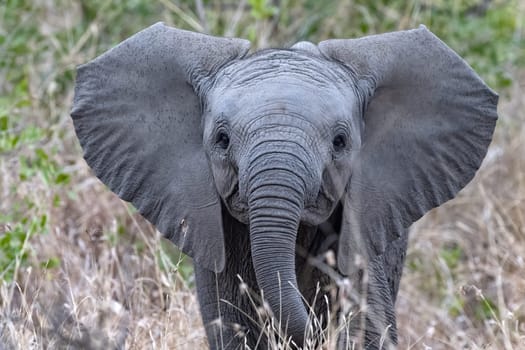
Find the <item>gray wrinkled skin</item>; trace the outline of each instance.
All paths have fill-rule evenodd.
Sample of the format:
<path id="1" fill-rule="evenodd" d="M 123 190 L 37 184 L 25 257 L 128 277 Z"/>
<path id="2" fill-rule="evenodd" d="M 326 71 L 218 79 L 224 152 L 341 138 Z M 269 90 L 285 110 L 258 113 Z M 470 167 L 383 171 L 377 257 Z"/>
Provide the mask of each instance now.
<path id="1" fill-rule="evenodd" d="M 299 348 L 308 340 L 320 344 L 319 332 L 331 314 L 333 324 L 351 312 L 352 318 L 337 340 L 340 348 L 390 349 L 397 344 L 395 302 L 407 248 L 409 226 L 429 210 L 453 198 L 472 178 L 483 160 L 497 120 L 497 97 L 462 59 L 425 28 L 352 39 L 323 41 L 317 45 L 303 41 L 288 49 L 263 50 L 247 56 L 249 45 L 245 40 L 217 38 L 155 24 L 79 68 L 72 117 L 85 158 L 98 177 L 123 199 L 132 202 L 144 217 L 194 259 L 198 298 L 211 349 L 268 348 L 268 338 L 261 330 L 258 293 L 262 290 L 278 326 Z M 308 303 L 319 322 L 310 322 Z M 350 308 L 341 307 L 341 300 L 351 301 Z M 344 277 L 352 288 L 341 288 Z"/>
<path id="2" fill-rule="evenodd" d="M 360 107 L 364 104 L 355 88 L 352 72 L 339 65 L 320 57 L 313 56 L 303 51 L 281 50 L 266 50 L 228 65 L 217 73 L 204 96 L 204 142 L 218 192 L 230 213 L 241 222 L 248 223 L 248 183 L 250 159 L 261 156 L 260 152 L 273 152 L 278 158 L 277 151 L 297 152 L 297 147 L 302 147 L 301 161 L 311 170 L 304 179 L 309 190 L 306 195 L 301 221 L 311 225 L 317 225 L 327 220 L 340 199 L 346 182 L 333 183 L 338 179 L 348 179 L 351 171 L 351 157 L 360 148 L 363 123 Z M 226 152 L 215 146 L 216 133 L 223 129 L 229 134 L 231 146 Z M 337 153 L 333 150 L 332 140 L 339 133 L 344 133 L 348 140 L 347 148 Z"/>

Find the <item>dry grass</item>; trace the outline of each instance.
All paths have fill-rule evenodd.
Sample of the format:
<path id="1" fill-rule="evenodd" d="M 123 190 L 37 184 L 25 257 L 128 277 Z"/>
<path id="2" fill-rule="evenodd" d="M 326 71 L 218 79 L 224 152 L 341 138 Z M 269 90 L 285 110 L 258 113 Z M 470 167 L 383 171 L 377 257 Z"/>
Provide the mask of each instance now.
<path id="1" fill-rule="evenodd" d="M 105 349 L 109 348 L 142 349 L 204 348 L 205 341 L 194 292 L 166 256 L 161 254 L 160 242 L 151 226 L 138 215 L 130 212 L 127 206 L 88 174 L 88 170 L 79 159 L 79 180 L 74 187 L 77 198 L 64 203 L 53 213 L 51 225 L 52 231 L 44 235 L 35 236 L 30 242 L 32 253 L 33 266 L 54 256 L 61 261 L 60 267 L 48 269 L 25 267 L 19 269 L 16 283 L 0 285 L 0 340 L 10 349 L 53 349 L 58 348 L 81 349 Z M 126 229 L 126 234 L 119 233 L 118 222 Z M 44 203 L 49 198 L 40 198 Z"/>
<path id="2" fill-rule="evenodd" d="M 76 65 L 94 56 L 101 28 L 95 24 L 88 27 L 77 42 L 59 41 L 57 34 L 62 27 L 73 31 L 80 6 L 68 4 L 64 13 L 49 7 L 53 2 L 41 0 L 39 16 L 45 41 L 43 57 L 20 69 L 26 70 L 29 103 L 14 107 L 11 111 L 24 121 L 13 130 L 31 125 L 46 127 L 46 133 L 37 140 L 0 155 L 0 213 L 17 213 L 19 219 L 46 216 L 45 232 L 33 234 L 23 243 L 29 257 L 14 260 L 15 279 L 11 282 L 2 279 L 0 286 L 0 349 L 196 349 L 207 348 L 188 263 L 176 261 L 179 255 L 160 241 L 153 228 L 91 175 L 81 156 L 68 114 L 72 96 L 71 85 L 60 91 L 61 77 Z M 500 101 L 500 116 L 495 139 L 484 164 L 473 182 L 453 201 L 430 213 L 413 227 L 408 258 L 397 305 L 401 349 L 525 349 L 525 109 L 525 76 L 523 72 Z M 49 183 L 43 171 L 38 170 L 22 182 L 20 176 L 24 171 L 22 157 L 32 157 L 36 149 L 45 149 L 56 166 L 71 179 L 59 185 Z M 18 223 L 4 219 L 0 229 L 0 237 Z M 42 42 L 28 42 L 32 50 L 42 50 Z M 0 92 L 6 92 L 15 86 L 0 86 Z M 10 72 L 0 69 L 0 81 Z M 33 21 L 33 16 L 27 15 L 23 21 Z"/>

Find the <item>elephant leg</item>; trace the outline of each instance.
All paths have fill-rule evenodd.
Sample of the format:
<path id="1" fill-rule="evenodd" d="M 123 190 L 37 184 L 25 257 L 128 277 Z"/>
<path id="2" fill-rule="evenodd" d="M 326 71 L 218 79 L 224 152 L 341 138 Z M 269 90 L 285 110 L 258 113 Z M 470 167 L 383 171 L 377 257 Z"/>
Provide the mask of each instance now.
<path id="1" fill-rule="evenodd" d="M 366 294 L 366 305 L 357 307 L 356 313 L 349 318 L 348 329 L 347 334 L 341 334 L 338 343 L 338 349 L 349 349 L 353 346 L 368 350 L 382 350 L 395 349 L 397 344 L 397 333 L 394 300 L 392 298 L 391 286 L 385 274 L 385 270 L 384 265 L 385 261 L 382 255 L 368 262 L 367 277 L 360 276 L 357 284 L 361 295 Z"/>
<path id="2" fill-rule="evenodd" d="M 236 292 L 231 289 L 231 284 L 226 285 L 224 282 L 229 278 L 223 273 L 215 273 L 204 268 L 195 267 L 196 284 L 199 303 L 202 317 L 211 350 L 234 349 L 244 349 L 245 339 L 242 330 L 241 316 L 224 301 L 228 301 L 235 305 Z"/>
<path id="3" fill-rule="evenodd" d="M 395 304 L 403 271 L 407 251 L 408 241 L 408 232 L 405 230 L 399 238 L 391 243 L 386 249 L 384 254 L 385 264 L 384 262 L 385 270 L 385 275 L 391 290 L 392 302 Z"/>
<path id="4" fill-rule="evenodd" d="M 235 220 L 227 212 L 223 210 L 223 222 L 226 253 L 226 263 L 223 271 L 218 273 L 196 266 L 195 271 L 197 292 L 202 316 L 208 338 L 210 349 L 244 349 L 246 344 L 251 348 L 266 348 L 266 337 L 260 337 L 261 325 L 256 310 L 259 305 L 254 305 L 259 300 L 255 293 L 259 291 L 251 259 L 249 235 L 247 226 Z"/>
<path id="5" fill-rule="evenodd" d="M 336 321 L 328 318 L 337 317 L 337 301 L 335 298 L 337 291 L 337 282 L 339 275 L 335 266 L 335 254 L 337 251 L 337 246 L 338 238 L 337 233 L 338 227 L 329 220 L 321 225 L 316 227 L 301 225 L 299 229 L 296 251 L 296 271 L 297 279 L 300 291 L 307 305 L 313 321 L 312 331 L 317 332 L 325 328 L 330 324 L 334 325 Z M 319 334 L 312 336 L 321 342 L 322 340 Z"/>

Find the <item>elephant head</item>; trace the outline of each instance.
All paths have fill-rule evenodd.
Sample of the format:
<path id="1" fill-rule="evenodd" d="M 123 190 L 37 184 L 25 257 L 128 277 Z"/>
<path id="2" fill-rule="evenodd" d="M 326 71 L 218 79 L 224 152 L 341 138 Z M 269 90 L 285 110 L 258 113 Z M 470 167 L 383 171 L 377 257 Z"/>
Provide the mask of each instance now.
<path id="1" fill-rule="evenodd" d="M 124 200 L 132 202 L 143 215 L 201 266 L 220 273 L 225 263 L 221 205 L 237 220 L 249 224 L 252 255 L 258 284 L 263 289 L 273 311 L 286 321 L 288 332 L 301 344 L 309 316 L 298 293 L 295 272 L 295 243 L 299 223 L 317 225 L 325 221 L 340 203 L 344 207 L 339 240 L 338 265 L 341 274 L 351 274 L 355 254 L 368 258 L 381 255 L 386 246 L 424 213 L 450 199 L 472 179 L 488 148 L 497 117 L 497 97 L 462 59 L 425 28 L 348 40 L 328 40 L 319 44 L 301 43 L 287 50 L 266 50 L 247 55 L 249 43 L 245 40 L 218 38 L 180 30 L 157 24 L 140 32 L 91 62 L 79 68 L 72 117 L 86 160 L 99 178 Z"/>

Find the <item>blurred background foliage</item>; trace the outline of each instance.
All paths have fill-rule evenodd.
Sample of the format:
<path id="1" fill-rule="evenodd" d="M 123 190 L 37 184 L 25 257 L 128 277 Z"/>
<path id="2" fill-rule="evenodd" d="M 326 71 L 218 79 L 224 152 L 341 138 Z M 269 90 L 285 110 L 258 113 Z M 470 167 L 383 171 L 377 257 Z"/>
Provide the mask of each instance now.
<path id="1" fill-rule="evenodd" d="M 519 0 L 382 0 L 373 2 L 362 0 L 323 1 L 313 0 L 81 0 L 0 0 L 0 279 L 1 283 L 20 282 L 30 267 L 40 272 L 63 267 L 65 254 L 60 245 L 65 236 L 81 243 L 83 233 L 89 231 L 89 242 L 105 241 L 110 247 L 125 246 L 127 253 L 142 257 L 149 253 L 161 270 L 177 274 L 177 281 L 192 285 L 191 264 L 183 261 L 177 252 L 163 244 L 152 246 L 143 232 L 155 232 L 129 207 L 121 204 L 113 197 L 103 207 L 99 203 L 107 194 L 90 174 L 81 159 L 81 150 L 75 138 L 69 116 L 76 66 L 86 62 L 138 31 L 158 21 L 181 28 L 222 36 L 234 36 L 250 39 L 253 50 L 270 47 L 288 47 L 300 40 L 316 42 L 331 38 L 348 38 L 416 27 L 422 23 L 461 55 L 483 78 L 491 87 L 503 95 L 508 95 L 525 64 L 525 4 Z M 457 270 L 465 254 L 458 246 L 441 248 L 437 257 L 452 271 Z M 491 317 L 497 305 L 485 298 L 481 305 L 480 317 Z M 451 315 L 457 315 L 464 303 L 453 298 L 448 305 Z M 416 271 L 425 265 L 417 255 L 409 261 L 409 270 Z M 89 230 L 94 225 L 101 228 L 94 233 Z M 445 288 L 441 281 L 431 287 Z M 504 123 L 515 126 L 511 118 Z M 58 245 L 50 248 L 46 241 Z"/>

